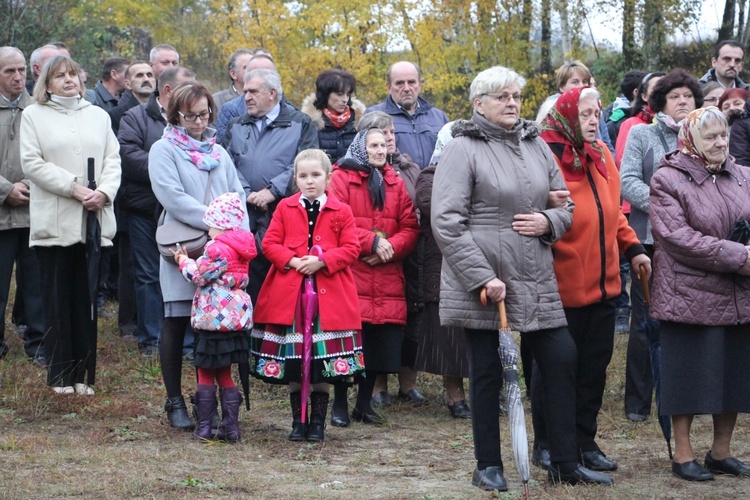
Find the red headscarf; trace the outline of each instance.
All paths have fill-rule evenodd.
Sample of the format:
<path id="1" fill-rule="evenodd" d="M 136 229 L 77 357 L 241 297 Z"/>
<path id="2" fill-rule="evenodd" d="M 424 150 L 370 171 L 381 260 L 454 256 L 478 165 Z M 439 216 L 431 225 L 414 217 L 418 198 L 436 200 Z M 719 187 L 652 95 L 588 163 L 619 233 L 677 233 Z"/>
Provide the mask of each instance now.
<path id="1" fill-rule="evenodd" d="M 561 168 L 566 181 L 577 181 L 582 179 L 588 166 L 588 160 L 592 161 L 596 171 L 606 179 L 608 179 L 603 149 L 598 142 L 584 142 L 578 114 L 579 110 L 578 104 L 581 92 L 585 87 L 572 89 L 562 94 L 541 125 L 542 130 L 541 137 L 549 144 L 562 144 L 563 150 L 560 158 Z"/>

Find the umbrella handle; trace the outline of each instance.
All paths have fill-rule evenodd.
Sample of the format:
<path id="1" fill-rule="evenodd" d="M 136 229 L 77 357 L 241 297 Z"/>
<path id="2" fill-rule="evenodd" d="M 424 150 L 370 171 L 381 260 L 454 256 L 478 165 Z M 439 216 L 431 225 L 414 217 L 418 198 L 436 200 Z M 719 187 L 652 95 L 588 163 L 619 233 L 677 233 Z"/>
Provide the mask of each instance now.
<path id="1" fill-rule="evenodd" d="M 640 268 L 640 276 L 642 284 L 644 296 L 644 301 L 646 304 L 650 304 L 650 293 L 647 275 L 645 265 L 641 263 Z"/>
<path id="2" fill-rule="evenodd" d="M 497 303 L 498 311 L 500 316 L 501 328 L 508 330 L 508 324 L 506 308 L 504 299 Z M 484 286 L 480 292 L 480 301 L 485 307 L 488 303 L 488 300 L 486 288 Z"/>
<path id="3" fill-rule="evenodd" d="M 322 248 L 318 245 L 314 245 L 310 248 L 309 255 L 315 255 L 320 258 L 322 257 L 323 253 L 323 252 Z"/>

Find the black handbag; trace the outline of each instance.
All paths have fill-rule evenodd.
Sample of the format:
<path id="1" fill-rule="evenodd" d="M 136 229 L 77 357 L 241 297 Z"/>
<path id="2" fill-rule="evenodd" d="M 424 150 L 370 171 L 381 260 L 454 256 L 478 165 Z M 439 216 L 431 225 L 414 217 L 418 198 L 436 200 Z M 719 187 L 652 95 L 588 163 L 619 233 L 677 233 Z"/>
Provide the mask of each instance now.
<path id="1" fill-rule="evenodd" d="M 166 222 L 164 222 L 166 211 L 163 209 L 158 221 L 155 237 L 158 249 L 162 257 L 170 263 L 175 263 L 173 251 L 181 248 L 189 258 L 195 259 L 201 256 L 208 241 L 208 235 L 207 231 L 195 228 L 176 219 Z M 206 206 L 210 203 L 211 189 L 211 171 L 209 171 L 209 177 L 204 200 Z"/>
<path id="2" fill-rule="evenodd" d="M 731 241 L 738 242 L 746 246 L 750 240 L 750 223 L 746 220 L 740 220 L 735 223 L 730 232 L 727 239 Z"/>

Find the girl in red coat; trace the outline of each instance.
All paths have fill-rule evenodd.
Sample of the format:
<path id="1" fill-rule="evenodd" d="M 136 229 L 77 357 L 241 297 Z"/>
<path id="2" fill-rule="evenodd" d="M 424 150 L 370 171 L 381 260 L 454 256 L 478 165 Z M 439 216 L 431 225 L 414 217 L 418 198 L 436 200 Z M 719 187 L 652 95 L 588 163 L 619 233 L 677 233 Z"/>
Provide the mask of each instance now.
<path id="1" fill-rule="evenodd" d="M 360 337 L 361 321 L 356 287 L 351 268 L 361 251 L 351 208 L 325 191 L 331 179 L 331 163 L 324 151 L 311 149 L 302 152 L 295 158 L 294 175 L 300 193 L 284 199 L 279 203 L 262 244 L 262 251 L 273 265 L 261 289 L 256 306 L 255 323 L 251 338 L 252 373 L 267 382 L 288 384 L 293 417 L 293 426 L 289 441 L 322 441 L 329 397 L 329 382 L 344 378 L 349 379 L 364 369 Z M 308 426 L 302 422 L 301 375 L 302 337 L 299 326 L 295 324 L 295 311 L 304 276 L 315 276 L 319 306 L 312 337 L 311 412 Z M 322 257 L 308 255 L 313 245 L 322 248 Z"/>

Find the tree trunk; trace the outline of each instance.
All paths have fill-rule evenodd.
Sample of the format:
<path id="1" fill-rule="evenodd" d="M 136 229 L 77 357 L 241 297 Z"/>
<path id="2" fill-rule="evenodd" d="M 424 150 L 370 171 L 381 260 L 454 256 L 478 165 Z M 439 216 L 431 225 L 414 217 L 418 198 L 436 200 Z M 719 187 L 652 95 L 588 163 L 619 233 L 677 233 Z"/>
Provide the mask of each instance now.
<path id="1" fill-rule="evenodd" d="M 746 4 L 745 0 L 739 0 L 739 11 L 737 27 L 737 33 L 735 39 L 740 41 L 743 37 L 743 32 L 745 24 L 745 17 L 746 9 L 745 11 Z"/>
<path id="2" fill-rule="evenodd" d="M 541 61 L 540 72 L 549 74 L 552 73 L 551 52 L 551 23 L 550 18 L 551 0 L 541 0 L 542 19 L 541 24 Z"/>
<path id="3" fill-rule="evenodd" d="M 638 54 L 635 43 L 635 32 L 636 0 L 623 0 L 623 7 L 622 56 L 624 70 L 630 69 Z"/>
<path id="4" fill-rule="evenodd" d="M 521 35 L 523 40 L 528 43 L 530 38 L 531 27 L 533 20 L 533 0 L 523 0 L 522 13 L 522 20 Z M 530 50 L 526 50 L 527 60 L 530 67 L 532 60 L 532 55 Z"/>
<path id="5" fill-rule="evenodd" d="M 735 3 L 735 0 L 725 0 L 725 4 L 722 23 L 718 33 L 718 37 L 719 41 L 724 40 L 731 39 L 734 32 Z"/>

